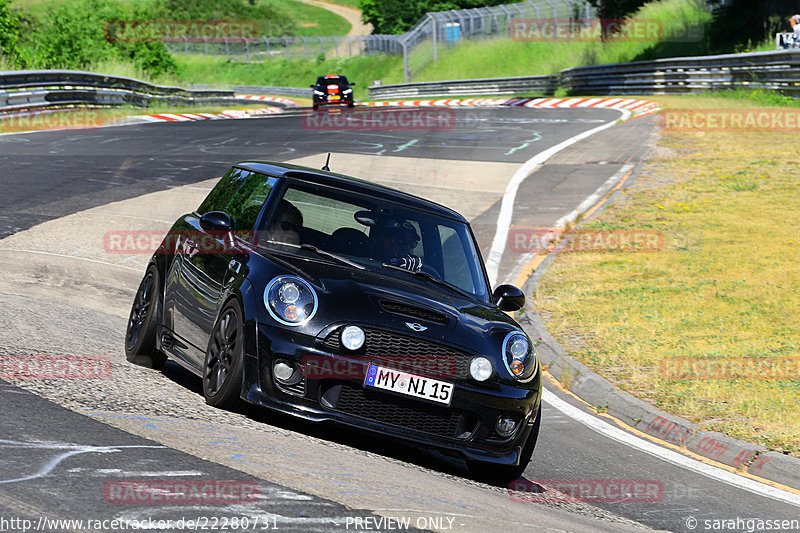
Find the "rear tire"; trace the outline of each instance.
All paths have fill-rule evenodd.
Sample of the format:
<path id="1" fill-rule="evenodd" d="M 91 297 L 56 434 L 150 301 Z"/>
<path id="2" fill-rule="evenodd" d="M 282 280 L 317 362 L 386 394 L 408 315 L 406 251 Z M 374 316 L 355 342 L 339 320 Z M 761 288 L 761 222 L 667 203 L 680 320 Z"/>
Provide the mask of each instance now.
<path id="1" fill-rule="evenodd" d="M 164 354 L 157 349 L 157 333 L 161 318 L 161 300 L 158 270 L 155 265 L 150 265 L 140 284 L 133 302 L 126 331 L 125 346 L 126 359 L 131 363 L 150 368 L 159 369 L 163 366 L 167 358 Z"/>
<path id="2" fill-rule="evenodd" d="M 541 406 L 540 404 L 533 426 L 520 455 L 519 464 L 514 466 L 506 465 L 500 465 L 478 461 L 467 461 L 467 465 L 473 477 L 482 481 L 490 481 L 501 482 L 505 484 L 520 478 L 526 469 L 530 461 L 538 439 L 541 417 Z"/>
<path id="3" fill-rule="evenodd" d="M 239 403 L 243 379 L 244 353 L 244 336 L 242 314 L 237 301 L 233 300 L 223 308 L 212 331 L 207 350 L 203 370 L 203 394 L 208 404 L 221 409 L 231 409 Z"/>

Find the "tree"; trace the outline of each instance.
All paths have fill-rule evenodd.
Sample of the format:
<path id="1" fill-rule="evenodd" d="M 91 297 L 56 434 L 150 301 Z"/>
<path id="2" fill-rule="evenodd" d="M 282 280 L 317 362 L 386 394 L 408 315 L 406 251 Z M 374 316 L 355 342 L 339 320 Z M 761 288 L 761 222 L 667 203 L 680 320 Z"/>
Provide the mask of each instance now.
<path id="1" fill-rule="evenodd" d="M 13 11 L 9 9 L 10 0 L 0 0 L 0 55 L 4 56 L 13 63 L 18 63 L 20 54 L 19 45 L 19 20 L 17 15 Z"/>
<path id="2" fill-rule="evenodd" d="M 621 19 L 632 13 L 647 2 L 649 0 L 588 0 L 590 4 L 598 9 L 598 17 L 602 19 Z"/>

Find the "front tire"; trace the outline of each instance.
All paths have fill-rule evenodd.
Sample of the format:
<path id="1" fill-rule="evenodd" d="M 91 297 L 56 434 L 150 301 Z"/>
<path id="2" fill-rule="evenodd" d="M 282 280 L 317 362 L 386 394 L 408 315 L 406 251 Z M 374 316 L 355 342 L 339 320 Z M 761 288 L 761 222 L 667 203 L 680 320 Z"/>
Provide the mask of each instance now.
<path id="1" fill-rule="evenodd" d="M 161 302 L 158 270 L 155 265 L 150 265 L 140 284 L 133 302 L 126 331 L 125 344 L 126 359 L 131 363 L 155 369 L 161 368 L 168 357 L 157 349 L 157 336 L 158 326 L 161 320 Z"/>
<path id="2" fill-rule="evenodd" d="M 520 455 L 519 464 L 514 466 L 500 465 L 477 461 L 467 461 L 467 465 L 473 477 L 479 480 L 500 482 L 507 484 L 521 477 L 530 462 L 538 437 L 541 419 L 541 406 L 540 404 L 533 426 Z"/>
<path id="3" fill-rule="evenodd" d="M 208 404 L 222 409 L 231 409 L 239 403 L 243 379 L 244 351 L 244 336 L 242 314 L 239 306 L 236 300 L 232 300 L 223 309 L 212 331 L 206 354 L 203 371 L 203 394 Z"/>

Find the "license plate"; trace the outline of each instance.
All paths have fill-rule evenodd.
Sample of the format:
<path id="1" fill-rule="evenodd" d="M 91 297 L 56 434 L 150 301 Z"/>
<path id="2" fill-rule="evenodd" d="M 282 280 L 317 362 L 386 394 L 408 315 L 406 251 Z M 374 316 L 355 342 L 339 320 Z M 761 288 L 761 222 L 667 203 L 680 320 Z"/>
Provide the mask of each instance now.
<path id="1" fill-rule="evenodd" d="M 451 402 L 454 387 L 452 383 L 419 376 L 376 365 L 369 364 L 365 380 L 365 387 L 381 389 L 416 398 L 432 401 L 449 406 Z"/>
<path id="2" fill-rule="evenodd" d="M 329 100 L 333 101 L 335 100 L 339 100 L 340 97 L 338 96 L 329 96 Z"/>

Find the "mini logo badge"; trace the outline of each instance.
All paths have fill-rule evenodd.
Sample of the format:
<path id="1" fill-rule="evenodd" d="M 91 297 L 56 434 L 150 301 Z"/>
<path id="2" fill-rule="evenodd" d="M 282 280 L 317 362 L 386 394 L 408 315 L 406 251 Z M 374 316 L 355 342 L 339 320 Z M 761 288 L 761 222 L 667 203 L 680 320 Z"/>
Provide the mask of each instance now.
<path id="1" fill-rule="evenodd" d="M 405 323 L 407 327 L 417 332 L 425 331 L 425 330 L 429 328 L 418 323 Z"/>

